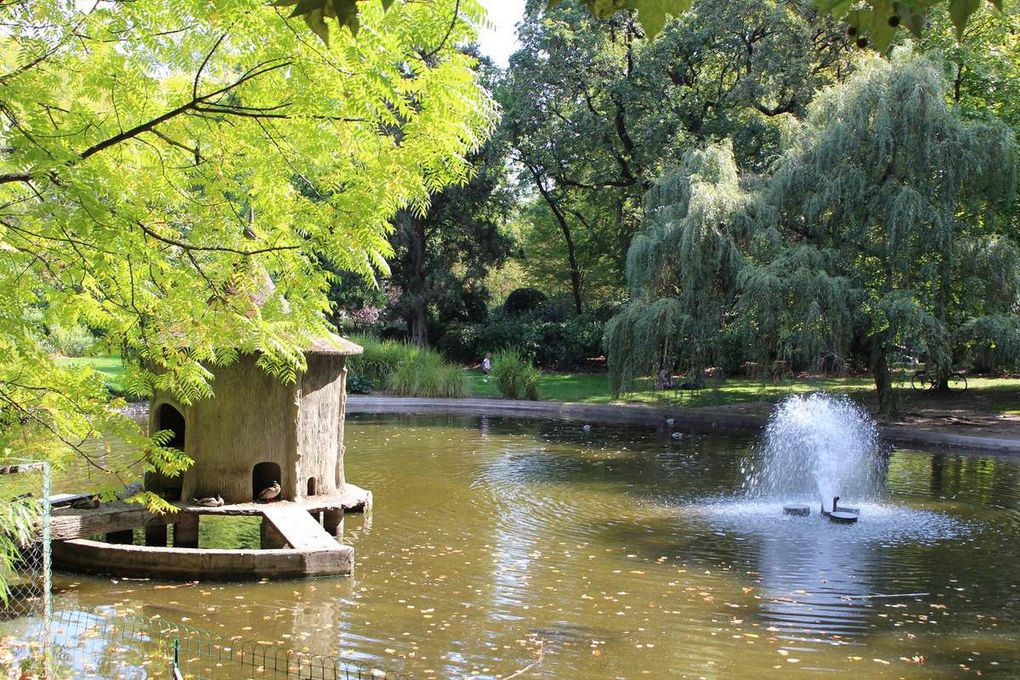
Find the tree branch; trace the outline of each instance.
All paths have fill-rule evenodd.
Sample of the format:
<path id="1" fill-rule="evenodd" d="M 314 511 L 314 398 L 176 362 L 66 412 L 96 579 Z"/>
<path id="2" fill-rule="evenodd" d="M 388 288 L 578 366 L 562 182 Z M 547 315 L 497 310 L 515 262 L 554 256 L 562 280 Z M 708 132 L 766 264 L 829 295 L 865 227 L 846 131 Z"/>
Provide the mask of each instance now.
<path id="1" fill-rule="evenodd" d="M 261 254 L 301 249 L 298 245 L 286 246 L 276 246 L 250 250 L 244 250 L 222 246 L 198 246 L 160 235 L 142 222 L 135 222 L 144 233 L 168 245 L 174 246 L 186 251 L 203 252 L 220 252 L 231 253 L 244 256 L 252 256 Z"/>

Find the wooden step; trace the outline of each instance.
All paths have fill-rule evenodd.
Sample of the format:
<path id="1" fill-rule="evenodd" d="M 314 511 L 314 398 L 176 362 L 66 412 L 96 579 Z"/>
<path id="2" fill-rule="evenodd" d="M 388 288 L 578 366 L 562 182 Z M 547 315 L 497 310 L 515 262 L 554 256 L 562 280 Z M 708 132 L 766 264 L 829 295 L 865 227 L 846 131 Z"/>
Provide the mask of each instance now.
<path id="1" fill-rule="evenodd" d="M 342 546 L 310 515 L 308 511 L 299 507 L 276 506 L 268 505 L 263 508 L 264 516 L 283 536 L 292 548 L 305 551 L 318 550 L 340 550 Z"/>

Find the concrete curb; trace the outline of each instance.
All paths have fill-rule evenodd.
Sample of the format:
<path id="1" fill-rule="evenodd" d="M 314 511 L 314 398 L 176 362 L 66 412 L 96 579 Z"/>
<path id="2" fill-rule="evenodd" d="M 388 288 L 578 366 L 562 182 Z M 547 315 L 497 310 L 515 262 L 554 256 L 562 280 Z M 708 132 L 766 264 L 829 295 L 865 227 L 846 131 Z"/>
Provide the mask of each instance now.
<path id="1" fill-rule="evenodd" d="M 666 408 L 627 404 L 590 404 L 547 401 L 526 401 L 495 399 L 427 399 L 421 398 L 349 395 L 346 403 L 348 413 L 396 413 L 407 414 L 436 413 L 476 415 L 502 415 L 514 417 L 538 417 L 607 423 L 660 425 L 667 418 L 674 418 L 677 425 L 698 430 L 761 431 L 767 419 L 757 415 L 733 413 L 703 408 Z M 948 448 L 963 452 L 1020 455 L 1020 440 L 965 435 L 899 426 L 880 427 L 882 437 L 896 445 Z"/>

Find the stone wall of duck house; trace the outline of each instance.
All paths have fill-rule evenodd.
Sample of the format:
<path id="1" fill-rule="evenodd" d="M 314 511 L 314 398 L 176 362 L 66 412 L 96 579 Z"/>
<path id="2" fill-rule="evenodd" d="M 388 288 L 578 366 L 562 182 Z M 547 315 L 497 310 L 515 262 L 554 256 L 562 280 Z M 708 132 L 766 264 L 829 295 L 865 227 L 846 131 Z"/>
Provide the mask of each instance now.
<path id="1" fill-rule="evenodd" d="M 297 463 L 295 467 L 297 480 L 296 497 L 335 494 L 344 488 L 344 420 L 346 372 L 344 355 L 310 354 L 307 358 L 307 371 L 300 376 L 297 388 L 298 409 L 297 416 L 296 445 Z"/>
<path id="2" fill-rule="evenodd" d="M 159 429 L 158 416 L 162 402 L 174 405 L 185 417 L 184 451 L 195 461 L 183 474 L 181 497 L 184 501 L 218 493 L 229 503 L 251 502 L 253 498 L 253 468 L 260 463 L 274 463 L 279 465 L 283 499 L 297 498 L 299 483 L 296 472 L 296 439 L 298 412 L 297 385 L 280 382 L 258 367 L 254 356 L 243 356 L 231 365 L 214 369 L 214 398 L 202 400 L 182 408 L 164 395 L 157 395 L 150 410 L 150 432 Z"/>

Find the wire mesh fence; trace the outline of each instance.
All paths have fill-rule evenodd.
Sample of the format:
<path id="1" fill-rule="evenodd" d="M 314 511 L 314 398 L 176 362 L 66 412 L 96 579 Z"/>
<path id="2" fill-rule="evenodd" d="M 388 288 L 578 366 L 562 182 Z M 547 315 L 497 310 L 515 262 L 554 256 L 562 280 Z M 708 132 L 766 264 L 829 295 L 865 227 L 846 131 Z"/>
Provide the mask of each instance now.
<path id="1" fill-rule="evenodd" d="M 73 678 L 90 679 L 181 678 L 185 680 L 261 680 L 265 679 L 326 680 L 361 680 L 402 679 L 408 676 L 340 658 L 305 653 L 238 638 L 225 639 L 204 631 L 157 618 L 112 616 L 106 612 L 74 610 L 55 612 L 48 626 L 40 619 L 24 619 L 19 626 L 0 637 L 0 678 Z"/>
<path id="2" fill-rule="evenodd" d="M 49 525 L 50 467 L 45 463 L 6 460 L 0 464 L 0 621 L 27 616 L 48 616 L 50 603 L 50 576 Z"/>
<path id="3" fill-rule="evenodd" d="M 50 515 L 51 508 L 50 467 L 45 463 L 1 460 L 0 471 L 0 680 L 18 680 L 176 678 L 183 680 L 261 680 L 265 679 L 344 680 L 400 679 L 410 677 L 343 658 L 313 654 L 233 637 L 227 638 L 156 617 L 126 616 L 104 609 L 94 611 L 54 607 L 51 594 Z"/>

